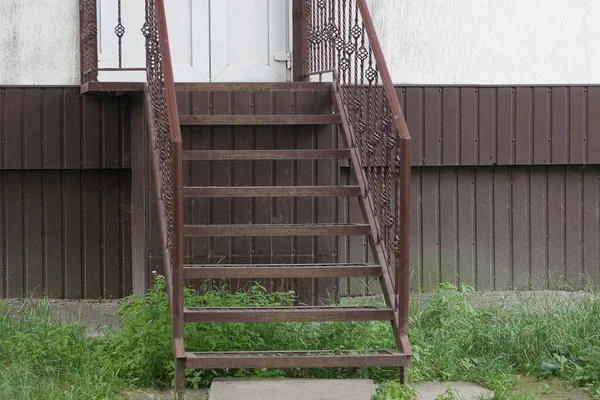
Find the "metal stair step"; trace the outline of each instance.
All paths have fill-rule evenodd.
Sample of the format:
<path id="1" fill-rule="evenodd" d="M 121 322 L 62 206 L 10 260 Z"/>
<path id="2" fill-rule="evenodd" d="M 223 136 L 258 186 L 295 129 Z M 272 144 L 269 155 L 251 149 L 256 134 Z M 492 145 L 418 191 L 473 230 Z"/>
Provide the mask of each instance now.
<path id="1" fill-rule="evenodd" d="M 183 197 L 348 197 L 360 195 L 360 186 L 235 186 L 228 186 L 226 187 L 183 187 Z"/>
<path id="2" fill-rule="evenodd" d="M 341 123 L 341 116 L 338 114 L 318 114 L 316 115 L 181 115 L 179 119 L 180 125 L 206 125 L 213 126 L 218 125 L 223 126 L 240 125 L 244 126 L 253 125 L 336 125 Z"/>
<path id="3" fill-rule="evenodd" d="M 367 224 L 316 224 L 302 225 L 298 224 L 286 225 L 279 225 L 269 224 L 265 225 L 255 224 L 230 224 L 226 225 L 184 225 L 184 236 L 227 236 L 231 237 L 252 236 L 268 237 L 281 236 L 362 236 L 371 235 L 370 226 Z"/>
<path id="4" fill-rule="evenodd" d="M 184 265 L 184 278 L 217 279 L 236 279 L 249 278 L 253 279 L 288 278 L 323 278 L 346 277 L 377 277 L 382 275 L 382 267 L 378 265 L 360 264 L 292 264 L 288 265 L 274 264 L 247 265 L 235 264 L 213 265 Z"/>
<path id="5" fill-rule="evenodd" d="M 362 352 L 348 351 L 334 353 L 327 351 L 294 351 L 242 352 L 186 352 L 186 368 L 200 368 L 204 369 L 211 368 L 219 369 L 228 368 L 313 368 L 364 367 L 384 367 L 407 366 L 410 359 L 408 355 L 396 350 L 375 350 Z"/>
<path id="6" fill-rule="evenodd" d="M 184 321 L 200 323 L 235 323 L 280 322 L 306 322 L 329 321 L 382 321 L 394 319 L 394 312 L 391 308 L 370 306 L 326 306 L 324 307 L 242 307 L 228 308 L 224 307 L 204 308 L 184 308 Z"/>
<path id="7" fill-rule="evenodd" d="M 183 150 L 183 161 L 208 160 L 300 160 L 349 159 L 351 156 L 351 151 L 346 149 L 341 150 Z"/>

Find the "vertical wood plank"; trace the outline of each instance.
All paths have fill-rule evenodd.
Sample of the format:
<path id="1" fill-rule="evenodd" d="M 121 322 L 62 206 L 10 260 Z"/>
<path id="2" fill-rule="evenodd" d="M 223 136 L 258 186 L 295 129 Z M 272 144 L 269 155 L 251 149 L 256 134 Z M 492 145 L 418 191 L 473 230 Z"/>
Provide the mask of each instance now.
<path id="1" fill-rule="evenodd" d="M 25 294 L 25 283 L 24 234 L 24 194 L 23 179 L 24 171 L 12 171 L 7 174 L 5 196 L 6 218 L 5 222 L 7 237 L 5 241 L 6 245 L 5 252 L 6 250 L 6 297 L 11 298 L 22 298 Z"/>
<path id="2" fill-rule="evenodd" d="M 458 284 L 458 188 L 458 174 L 461 169 L 453 167 L 444 167 L 440 169 L 440 253 L 441 264 L 440 281 Z"/>
<path id="3" fill-rule="evenodd" d="M 274 175 L 274 162 L 271 160 L 257 160 L 253 162 L 253 172 L 255 185 L 260 186 L 272 186 L 275 180 Z M 274 203 L 273 198 L 267 197 L 259 197 L 254 200 L 254 223 L 259 224 L 268 224 L 273 223 L 273 211 Z M 273 263 L 273 246 L 271 237 L 256 237 L 253 244 L 254 248 L 253 259 L 253 263 Z M 254 93 L 254 107 L 256 115 L 268 115 L 273 113 L 274 107 L 272 95 L 269 91 L 258 91 Z M 275 149 L 275 137 L 273 127 L 262 127 L 255 130 L 255 149 Z M 267 288 L 273 288 L 273 281 L 269 279 L 264 279 L 257 281 L 263 286 Z"/>
<path id="4" fill-rule="evenodd" d="M 548 228 L 547 224 L 548 218 L 548 193 L 547 188 L 548 182 L 547 167 L 536 167 L 529 168 L 530 174 L 530 201 L 529 205 L 530 211 L 530 232 L 531 240 L 530 244 L 531 270 L 531 286 L 532 290 L 542 290 L 547 289 L 548 281 L 547 259 L 548 251 L 547 245 L 548 241 Z"/>
<path id="5" fill-rule="evenodd" d="M 600 87 L 591 87 L 588 89 L 587 126 L 587 162 L 596 164 L 600 163 L 600 113 L 592 110 L 600 110 Z"/>
<path id="6" fill-rule="evenodd" d="M 121 102 L 111 98 L 102 99 L 100 108 L 102 123 L 102 130 L 100 134 L 101 151 L 100 168 L 120 168 L 121 161 L 120 158 L 120 149 L 121 145 L 120 140 L 124 133 L 122 129 L 121 122 L 122 107 Z"/>
<path id="7" fill-rule="evenodd" d="M 253 221 L 253 199 L 249 198 L 234 198 L 232 202 L 233 223 L 240 224 L 251 224 Z M 232 263 L 249 264 L 252 260 L 251 256 L 252 250 L 252 238 L 248 237 L 234 237 L 232 240 Z M 232 180 L 233 186 L 253 186 L 252 161 L 237 161 L 233 163 L 233 172 Z M 233 149 L 238 150 L 246 150 L 253 149 L 254 145 L 253 127 L 234 127 L 233 138 Z M 237 91 L 233 93 L 233 113 L 236 115 L 251 115 L 253 111 L 251 105 L 252 99 L 251 92 Z M 233 287 L 246 288 L 252 285 L 252 279 L 245 279 L 239 280 Z"/>
<path id="8" fill-rule="evenodd" d="M 6 142 L 5 147 L 5 168 L 10 169 L 20 169 L 25 167 L 23 155 L 24 127 L 24 117 L 22 108 L 24 104 L 24 93 L 25 89 L 13 87 L 5 89 L 4 102 L 4 114 L 5 118 L 4 125 L 4 137 Z"/>
<path id="9" fill-rule="evenodd" d="M 512 231 L 510 223 L 511 221 L 511 198 L 510 167 L 499 167 L 494 169 L 494 184 L 493 204 L 494 212 L 493 225 L 495 246 L 494 251 L 494 290 L 509 290 L 513 288 L 512 275 Z"/>
<path id="10" fill-rule="evenodd" d="M 525 165 L 532 164 L 533 160 L 533 97 L 532 88 L 528 87 L 518 87 L 516 93 L 516 114 L 515 119 L 516 123 L 515 140 L 516 138 L 515 153 L 515 163 L 519 165 Z"/>
<path id="11" fill-rule="evenodd" d="M 278 264 L 287 264 L 294 263 L 294 257 L 293 250 L 295 238 L 289 237 L 272 237 L 273 253 L 273 261 Z M 285 186 L 294 185 L 294 162 L 290 160 L 277 160 L 274 162 L 273 179 L 274 177 L 273 185 L 278 186 Z M 273 201 L 273 224 L 292 224 L 294 216 L 293 204 L 291 198 L 275 198 Z M 295 109 L 293 96 L 291 91 L 273 91 L 274 110 L 274 114 L 285 115 L 295 114 Z M 294 128 L 289 126 L 277 126 L 273 128 L 275 137 L 275 149 L 294 149 L 296 137 Z M 275 285 L 276 290 L 288 290 L 293 288 L 291 281 L 281 279 L 275 281 Z M 314 297 L 318 293 L 313 293 Z"/>
<path id="12" fill-rule="evenodd" d="M 514 140 L 515 118 L 515 89 L 508 87 L 502 87 L 497 89 L 497 161 L 498 165 L 510 165 L 514 163 Z"/>
<path id="13" fill-rule="evenodd" d="M 131 171 L 120 171 L 119 175 L 120 195 L 119 207 L 120 213 L 120 244 L 119 248 L 120 254 L 120 270 L 122 286 L 121 296 L 125 297 L 133 294 L 132 271 L 132 253 L 131 202 Z"/>
<path id="14" fill-rule="evenodd" d="M 531 276 L 530 253 L 532 251 L 530 240 L 531 229 L 530 224 L 530 185 L 528 167 L 511 167 L 512 179 L 512 236 L 513 240 L 512 253 L 513 277 L 514 284 L 513 288 L 516 290 L 530 290 Z"/>
<path id="15" fill-rule="evenodd" d="M 191 224 L 200 224 L 205 225 L 210 224 L 212 213 L 212 200 L 208 198 L 193 198 L 184 200 L 184 221 Z M 189 161 L 184 163 L 184 182 L 192 186 L 211 186 L 213 166 L 211 161 Z M 211 239 L 207 237 L 192 237 L 184 239 L 184 253 L 186 262 L 200 264 L 211 262 Z M 186 128 L 183 145 L 185 149 L 200 150 L 207 150 L 212 149 L 212 129 L 204 126 L 195 126 Z M 211 100 L 211 92 L 192 91 L 186 94 L 185 103 L 180 103 L 182 112 L 189 112 L 194 115 L 210 115 L 212 105 Z M 203 282 L 194 282 L 195 287 Z M 187 100 L 189 96 L 189 105 Z"/>
<path id="16" fill-rule="evenodd" d="M 587 166 L 583 172 L 583 254 L 584 274 L 590 281 L 584 283 L 588 283 L 595 287 L 600 283 L 600 218 L 597 217 L 600 213 L 600 166 Z"/>
<path id="17" fill-rule="evenodd" d="M 63 147 L 64 143 L 62 137 L 64 121 L 62 119 L 63 108 L 64 106 L 63 101 L 64 89 L 60 88 L 46 88 L 45 90 L 43 110 L 42 113 L 44 117 L 42 123 L 45 136 L 45 144 L 43 147 L 42 161 L 43 160 L 42 168 L 53 169 L 60 169 L 62 166 Z"/>
<path id="18" fill-rule="evenodd" d="M 211 199 L 212 205 L 212 224 L 228 224 L 232 223 L 231 205 L 231 199 Z M 212 186 L 231 186 L 232 182 L 231 165 L 231 161 L 214 161 L 212 173 Z M 212 263 L 229 263 L 231 251 L 231 237 L 223 237 L 221 238 L 212 239 Z M 215 150 L 227 150 L 232 149 L 232 145 L 233 135 L 231 127 L 212 127 L 213 141 L 212 145 Z M 213 92 L 212 105 L 212 110 L 214 115 L 231 115 L 231 92 Z"/>
<path id="19" fill-rule="evenodd" d="M 42 102 L 42 98 L 44 89 L 38 88 L 27 88 L 24 92 L 25 99 L 23 113 L 23 137 L 24 167 L 30 169 L 40 169 L 42 165 L 42 142 L 46 139 L 43 137 L 42 124 L 42 113 L 43 109 Z"/>
<path id="20" fill-rule="evenodd" d="M 537 165 L 548 164 L 550 161 L 550 117 L 551 113 L 550 102 L 550 97 L 551 89 L 546 87 L 535 87 L 533 96 L 534 96 L 533 102 L 534 106 L 533 114 L 533 164 Z"/>
<path id="21" fill-rule="evenodd" d="M 44 275 L 43 245 L 42 238 L 43 233 L 42 220 L 43 216 L 42 209 L 43 204 L 42 199 L 42 172 L 38 170 L 36 171 L 25 171 L 24 190 L 24 201 L 23 205 L 25 237 L 24 241 L 25 249 L 25 256 L 24 265 L 26 273 L 25 276 L 26 284 L 25 284 L 27 295 L 43 296 L 45 288 Z"/>
<path id="22" fill-rule="evenodd" d="M 101 132 L 103 129 L 102 108 L 101 99 L 96 96 L 83 96 L 83 119 L 84 117 L 82 136 L 82 158 L 83 168 L 93 168 L 100 165 L 101 155 L 103 151 L 101 137 Z"/>
<path id="23" fill-rule="evenodd" d="M 423 193 L 422 204 L 423 210 L 427 210 L 422 215 L 422 222 L 423 269 L 422 273 L 423 277 L 423 289 L 426 291 L 434 290 L 440 282 L 440 270 L 439 259 L 440 255 L 439 240 L 440 217 L 439 200 L 440 196 L 439 189 L 439 173 L 437 168 L 428 168 L 423 170 L 422 177 L 422 189 Z"/>
<path id="24" fill-rule="evenodd" d="M 442 137 L 442 128 L 441 124 L 442 108 L 442 102 L 441 89 L 434 87 L 429 87 L 424 89 L 424 111 L 425 115 L 423 140 L 424 144 L 424 155 L 423 153 L 424 164 L 428 166 L 436 166 L 441 165 L 442 157 L 441 147 Z"/>
<path id="25" fill-rule="evenodd" d="M 569 146 L 569 136 L 568 111 L 569 107 L 568 100 L 568 89 L 565 87 L 556 87 L 552 89 L 552 125 L 551 129 L 552 157 L 552 164 L 568 164 L 570 151 Z"/>
<path id="26" fill-rule="evenodd" d="M 120 209 L 121 203 L 120 199 L 119 170 L 105 170 L 101 172 L 100 184 L 103 196 L 101 200 L 101 222 L 102 226 L 101 233 L 103 236 L 101 240 L 102 245 L 100 249 L 101 253 L 100 261 L 101 261 L 103 298 L 109 299 L 119 298 L 122 292 L 121 266 L 121 261 L 118 249 L 121 249 L 121 239 L 119 234 L 120 216 Z"/>
<path id="27" fill-rule="evenodd" d="M 487 168 L 485 169 L 475 169 L 475 176 L 476 230 L 476 261 L 477 271 L 476 275 L 477 279 L 476 284 L 477 290 L 482 290 L 489 291 L 493 290 L 494 276 L 494 257 L 493 252 L 494 248 L 493 225 L 493 170 Z"/>
<path id="28" fill-rule="evenodd" d="M 467 87 L 460 88 L 460 99 L 461 103 L 460 108 L 460 165 L 476 165 L 478 162 L 478 147 L 477 127 L 478 123 L 477 112 L 477 101 L 478 93 L 475 88 Z"/>
<path id="29" fill-rule="evenodd" d="M 7 279 L 7 264 L 6 260 L 7 256 L 7 248 L 6 244 L 7 238 L 6 222 L 7 218 L 7 205 L 5 200 L 6 196 L 6 182 L 8 173 L 10 172 L 2 170 L 0 173 L 0 242 L 0 298 L 4 298 L 7 297 L 7 289 L 6 285 Z M 1 94 L 0 98 L 2 98 Z"/>
<path id="30" fill-rule="evenodd" d="M 408 128 L 411 135 L 411 140 L 412 144 L 411 151 L 411 166 L 419 166 L 423 165 L 423 139 L 424 118 L 423 109 L 423 89 L 419 87 L 408 87 L 406 90 L 405 117 Z"/>
<path id="31" fill-rule="evenodd" d="M 62 210 L 63 206 L 62 199 L 62 192 L 64 189 L 62 178 L 62 171 L 45 171 L 43 174 L 43 197 L 42 214 L 44 230 L 43 240 L 44 242 L 43 246 L 44 252 L 43 257 L 45 266 L 44 270 L 46 287 L 46 295 L 51 298 L 63 298 L 64 294 L 63 245 L 63 229 Z"/>
<path id="32" fill-rule="evenodd" d="M 597 110 L 588 110 L 586 106 L 587 88 L 579 87 L 571 87 L 569 91 L 569 161 L 573 164 L 585 164 L 587 160 L 586 116 L 587 112 L 597 113 Z"/>
<path id="33" fill-rule="evenodd" d="M 295 218 L 295 222 L 299 224 L 313 224 L 315 221 L 315 210 L 316 202 L 314 198 L 304 197 L 294 198 Z M 297 160 L 295 163 L 295 184 L 299 186 L 315 186 L 315 178 L 316 162 L 313 160 Z M 296 261 L 301 264 L 315 263 L 314 244 L 315 239 L 311 237 L 295 237 Z M 314 114 L 317 110 L 317 105 L 319 101 L 315 92 L 304 91 L 296 93 L 296 112 L 299 114 Z M 296 149 L 314 149 L 316 146 L 316 132 L 314 126 L 298 126 L 296 129 Z M 300 304 L 308 304 L 312 303 L 312 294 L 316 287 L 316 279 L 302 279 L 295 282 L 296 293 Z"/>
<path id="34" fill-rule="evenodd" d="M 79 171 L 63 171 L 63 184 L 65 189 L 62 195 L 63 199 L 62 217 L 64 225 L 63 235 L 63 239 L 65 255 L 64 277 L 65 283 L 65 297 L 74 299 L 83 297 L 82 283 L 83 279 L 82 269 L 83 265 L 82 240 L 83 211 L 81 201 L 82 197 L 81 176 L 83 172 Z"/>
<path id="35" fill-rule="evenodd" d="M 564 289 L 566 263 L 565 254 L 566 229 L 565 222 L 565 209 L 566 205 L 565 196 L 565 169 L 561 167 L 549 169 L 548 180 L 548 251 L 549 289 Z"/>
<path id="36" fill-rule="evenodd" d="M 81 158 L 82 154 L 82 141 L 85 139 L 81 130 L 81 119 L 85 115 L 82 109 L 83 97 L 80 97 L 78 88 L 69 88 L 64 90 L 64 106 L 62 112 L 62 119 L 64 123 L 62 135 L 63 137 L 63 167 L 67 169 L 76 169 L 81 168 L 83 163 Z"/>
<path id="37" fill-rule="evenodd" d="M 459 243 L 459 262 L 458 266 L 459 272 L 459 283 L 466 284 L 475 287 L 476 280 L 475 227 L 475 198 L 474 187 L 475 173 L 473 167 L 460 172 L 458 178 L 458 219 L 459 231 L 458 235 Z"/>
<path id="38" fill-rule="evenodd" d="M 442 143 L 442 165 L 460 165 L 460 92 L 458 88 L 454 87 L 443 87 L 442 102 L 443 106 L 442 117 L 443 122 Z"/>
<path id="39" fill-rule="evenodd" d="M 84 298 L 90 299 L 101 298 L 103 294 L 103 288 L 101 256 L 100 252 L 103 242 L 101 226 L 102 220 L 101 202 L 100 201 L 104 194 L 101 188 L 100 177 L 100 173 L 97 169 L 83 172 L 83 230 L 84 245 L 83 249 L 84 293 Z"/>
<path id="40" fill-rule="evenodd" d="M 479 89 L 478 120 L 479 120 L 478 129 L 479 151 L 478 157 L 479 165 L 492 165 L 496 163 L 496 140 L 497 134 L 496 129 L 497 125 L 496 116 L 497 115 L 496 94 L 497 88 L 488 88 L 484 87 Z"/>
<path id="41" fill-rule="evenodd" d="M 579 288 L 583 280 L 583 264 L 582 251 L 583 239 L 582 235 L 583 229 L 583 206 L 584 202 L 583 197 L 583 175 L 581 169 L 569 167 L 565 171 L 566 190 L 565 203 L 565 232 L 566 236 L 565 241 L 566 252 L 565 256 L 566 266 L 566 283 L 569 288 Z"/>
<path id="42" fill-rule="evenodd" d="M 423 213 L 422 203 L 421 178 L 422 168 L 413 168 L 411 172 L 411 202 L 410 225 L 410 271 L 411 269 L 410 284 L 412 290 L 421 290 L 424 284 L 423 279 L 422 240 L 422 229 L 421 220 Z"/>

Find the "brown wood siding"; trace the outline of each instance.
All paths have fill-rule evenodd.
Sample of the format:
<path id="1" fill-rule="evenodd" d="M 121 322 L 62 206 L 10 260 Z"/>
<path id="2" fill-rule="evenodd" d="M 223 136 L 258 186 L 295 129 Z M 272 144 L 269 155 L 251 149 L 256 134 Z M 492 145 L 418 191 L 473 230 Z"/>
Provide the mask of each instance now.
<path id="1" fill-rule="evenodd" d="M 119 298 L 131 294 L 130 177 L 130 172 L 125 170 L 94 170 L 50 171 L 36 170 L 8 171 L 0 171 L 0 298 L 16 298 L 47 295 L 52 298 Z"/>
<path id="2" fill-rule="evenodd" d="M 600 169 L 600 165 L 583 166 L 422 167 L 412 171 L 411 260 L 411 283 L 413 288 L 428 290 L 441 282 L 466 283 L 480 290 L 521 290 L 582 288 L 589 284 L 600 285 Z M 342 294 L 355 295 L 369 292 L 369 287 L 362 280 L 346 279 L 340 284 Z M 355 244 L 349 256 L 349 261 L 359 261 L 365 257 L 359 244 Z M 352 218 L 357 221 L 360 217 L 357 204 L 350 207 Z"/>
<path id="3" fill-rule="evenodd" d="M 131 135 L 128 96 L 80 96 L 78 87 L 35 87 L 0 87 L 0 169 L 12 170 L 67 169 L 105 169 L 130 168 L 130 141 Z"/>
<path id="4" fill-rule="evenodd" d="M 600 86 L 521 86 L 517 87 L 421 86 L 398 86 L 397 90 L 413 140 L 412 166 L 542 165 L 597 164 L 600 160 Z"/>

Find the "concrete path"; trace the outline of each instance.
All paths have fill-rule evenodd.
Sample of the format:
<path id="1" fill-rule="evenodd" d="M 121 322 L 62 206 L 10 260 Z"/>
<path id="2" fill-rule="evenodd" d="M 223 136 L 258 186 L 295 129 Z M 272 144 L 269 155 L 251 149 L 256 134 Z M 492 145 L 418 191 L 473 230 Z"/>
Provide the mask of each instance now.
<path id="1" fill-rule="evenodd" d="M 477 384 L 469 382 L 428 382 L 413 386 L 417 392 L 419 400 L 434 400 L 444 393 L 448 390 L 452 391 L 458 399 L 468 400 L 483 399 L 489 399 L 493 398 L 493 392 L 492 392 Z"/>
<path id="2" fill-rule="evenodd" d="M 371 380 L 363 379 L 347 379 L 343 380 L 321 379 L 214 379 L 209 394 L 209 400 L 343 400 L 370 400 L 375 392 L 375 385 Z"/>

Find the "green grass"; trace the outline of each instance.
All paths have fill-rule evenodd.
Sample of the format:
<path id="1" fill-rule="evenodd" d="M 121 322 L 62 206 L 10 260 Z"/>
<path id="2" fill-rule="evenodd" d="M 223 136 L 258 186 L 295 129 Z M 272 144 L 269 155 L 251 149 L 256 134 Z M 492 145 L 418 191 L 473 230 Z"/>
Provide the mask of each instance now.
<path id="1" fill-rule="evenodd" d="M 595 295 L 570 304 L 550 304 L 536 308 L 524 303 L 509 307 L 498 306 L 473 309 L 469 301 L 469 289 L 443 285 L 426 303 L 413 305 L 411 312 L 410 333 L 414 356 L 410 373 L 413 382 L 462 379 L 478 382 L 495 391 L 497 398 L 520 398 L 512 393 L 515 374 L 527 374 L 543 378 L 557 377 L 568 380 L 575 386 L 589 386 L 599 399 L 600 391 L 600 300 Z M 121 328 L 94 340 L 86 338 L 84 329 L 76 324 L 58 324 L 51 321 L 47 301 L 29 301 L 20 313 L 11 314 L 0 307 L 0 399 L 111 399 L 127 388 L 166 388 L 172 385 L 173 368 L 168 309 L 163 280 L 157 280 L 155 287 L 146 296 L 133 298 L 120 309 Z M 218 324 L 191 324 L 186 326 L 186 348 L 199 351 L 240 350 L 329 350 L 393 348 L 394 343 L 389 323 L 380 322 L 338 323 Z M 206 387 L 214 377 L 282 376 L 295 377 L 368 377 L 382 383 L 375 400 L 414 399 L 414 390 L 393 383 L 398 371 L 391 369 L 373 368 L 369 369 L 259 370 L 221 370 L 187 371 L 187 382 L 192 387 Z M 230 293 L 224 289 L 212 290 L 203 295 L 187 289 L 185 298 L 187 306 L 273 306 L 290 304 L 295 300 L 292 292 L 267 294 L 262 288 L 256 286 L 246 293 Z M 444 398 L 452 398 L 453 392 L 447 392 Z"/>

